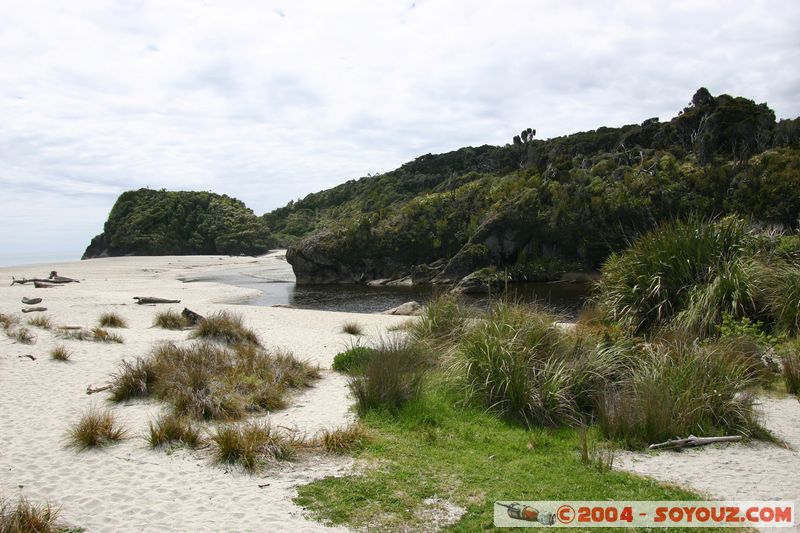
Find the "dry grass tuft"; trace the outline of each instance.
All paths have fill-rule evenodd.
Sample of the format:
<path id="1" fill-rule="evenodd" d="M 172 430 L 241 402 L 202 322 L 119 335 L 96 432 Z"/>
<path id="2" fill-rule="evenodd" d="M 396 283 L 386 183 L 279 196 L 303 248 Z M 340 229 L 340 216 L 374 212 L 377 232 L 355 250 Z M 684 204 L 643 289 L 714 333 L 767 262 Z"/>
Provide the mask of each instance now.
<path id="1" fill-rule="evenodd" d="M 53 360 L 67 362 L 71 359 L 71 354 L 64 345 L 58 345 L 51 350 L 50 355 Z"/>
<path id="2" fill-rule="evenodd" d="M 365 427 L 359 422 L 354 422 L 343 428 L 332 429 L 323 429 L 317 436 L 315 440 L 322 448 L 329 452 L 340 454 L 344 454 L 363 447 L 370 440 L 370 436 Z"/>
<path id="3" fill-rule="evenodd" d="M 184 418 L 169 414 L 160 416 L 157 420 L 149 422 L 149 431 L 148 440 L 152 448 L 167 444 L 176 443 L 193 448 L 197 448 L 203 445 L 205 442 L 200 432 L 199 428 Z"/>
<path id="4" fill-rule="evenodd" d="M 800 342 L 795 342 L 793 346 L 787 347 L 782 355 L 782 372 L 786 387 L 788 393 L 800 396 Z"/>
<path id="5" fill-rule="evenodd" d="M 126 438 L 128 432 L 119 425 L 113 411 L 92 407 L 82 415 L 78 422 L 71 427 L 68 432 L 69 443 L 73 446 L 84 449 L 108 445 Z"/>
<path id="6" fill-rule="evenodd" d="M 108 332 L 108 331 L 98 327 L 96 327 L 91 330 L 94 342 L 113 343 L 118 343 L 120 344 L 124 342 L 123 338 L 117 334 Z"/>
<path id="7" fill-rule="evenodd" d="M 172 310 L 166 310 L 158 313 L 155 317 L 153 325 L 164 329 L 179 330 L 189 327 L 191 324 L 179 312 Z"/>
<path id="8" fill-rule="evenodd" d="M 22 496 L 20 496 L 15 506 L 4 499 L 0 499 L 0 533 L 56 533 L 62 531 L 68 531 L 57 524 L 59 509 L 48 503 L 41 505 L 35 505 Z"/>
<path id="9" fill-rule="evenodd" d="M 146 358 L 139 358 L 133 363 L 123 362 L 112 383 L 111 400 L 118 401 L 139 397 L 152 397 L 170 403 L 175 414 L 199 419 L 232 420 L 240 419 L 249 413 L 269 411 L 286 406 L 284 398 L 287 389 L 307 386 L 319 376 L 319 370 L 286 354 L 273 354 L 252 345 L 227 347 L 207 342 L 200 342 L 184 347 L 168 344 L 156 347 Z"/>
<path id="10" fill-rule="evenodd" d="M 24 327 L 18 327 L 7 334 L 21 344 L 34 344 L 36 341 L 36 337 L 28 328 Z"/>
<path id="11" fill-rule="evenodd" d="M 119 315 L 115 313 L 110 312 L 106 312 L 100 316 L 98 322 L 101 327 L 120 328 L 127 328 L 127 321 Z"/>
<path id="12" fill-rule="evenodd" d="M 304 437 L 276 431 L 270 424 L 252 422 L 244 424 L 220 426 L 211 438 L 215 446 L 215 454 L 217 461 L 222 463 L 241 464 L 247 471 L 256 471 L 264 464 L 270 462 L 288 460 L 295 458 L 299 450 L 305 447 Z"/>
<path id="13" fill-rule="evenodd" d="M 16 316 L 3 314 L 4 313 L 0 313 L 0 323 L 5 330 L 7 330 L 20 323 L 20 319 Z"/>
<path id="14" fill-rule="evenodd" d="M 45 315 L 38 315 L 27 320 L 28 325 L 42 329 L 49 330 L 53 328 L 53 324 L 49 317 Z"/>
<path id="15" fill-rule="evenodd" d="M 363 330 L 360 324 L 353 322 L 345 322 L 342 327 L 342 332 L 350 335 L 359 336 L 363 335 Z"/>
<path id="16" fill-rule="evenodd" d="M 204 339 L 219 342 L 230 346 L 239 345 L 246 345 L 261 346 L 260 340 L 254 331 L 244 326 L 243 320 L 240 315 L 226 311 L 219 311 L 209 316 L 198 324 L 196 330 L 192 333 L 192 338 Z"/>

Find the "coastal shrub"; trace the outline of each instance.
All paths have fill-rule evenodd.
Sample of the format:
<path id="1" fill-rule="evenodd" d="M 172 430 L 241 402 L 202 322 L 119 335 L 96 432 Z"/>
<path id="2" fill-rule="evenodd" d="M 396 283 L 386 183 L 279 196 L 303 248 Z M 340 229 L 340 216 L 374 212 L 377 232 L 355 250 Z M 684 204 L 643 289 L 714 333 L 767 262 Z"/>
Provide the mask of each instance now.
<path id="1" fill-rule="evenodd" d="M 353 422 L 342 428 L 321 430 L 315 440 L 320 444 L 323 449 L 329 452 L 339 454 L 344 454 L 362 448 L 370 439 L 369 434 L 364 425 L 359 422 Z"/>
<path id="2" fill-rule="evenodd" d="M 0 498 L 0 533 L 56 533 L 69 530 L 61 527 L 57 522 L 60 510 L 49 503 L 39 505 L 32 503 L 23 496 L 20 496 L 15 504 Z"/>
<path id="3" fill-rule="evenodd" d="M 256 346 L 261 346 L 260 342 L 255 332 L 244 326 L 243 320 L 240 315 L 227 311 L 219 311 L 209 316 L 204 320 L 198 323 L 197 327 L 192 334 L 192 338 L 211 340 L 223 343 L 229 345 L 250 344 Z"/>
<path id="4" fill-rule="evenodd" d="M 348 349 L 335 355 L 332 365 L 333 370 L 344 373 L 351 374 L 362 372 L 369 360 L 376 354 L 376 349 L 355 344 Z"/>
<path id="5" fill-rule="evenodd" d="M 342 327 L 342 332 L 345 333 L 356 336 L 360 336 L 363 335 L 363 329 L 359 323 L 353 322 L 346 322 Z"/>
<path id="6" fill-rule="evenodd" d="M 62 345 L 58 345 L 51 350 L 50 353 L 51 358 L 54 360 L 66 362 L 70 360 L 71 354 L 67 348 Z"/>
<path id="7" fill-rule="evenodd" d="M 787 392 L 791 394 L 800 395 L 800 341 L 796 340 L 784 347 L 781 356 L 781 368 Z"/>
<path id="8" fill-rule="evenodd" d="M 180 313 L 171 309 L 169 310 L 160 312 L 156 314 L 153 325 L 165 329 L 178 330 L 186 328 L 191 325 L 185 317 Z"/>
<path id="9" fill-rule="evenodd" d="M 156 419 L 149 422 L 148 443 L 154 448 L 162 445 L 176 443 L 192 448 L 196 448 L 202 445 L 204 441 L 198 427 L 194 425 L 187 419 L 171 414 L 165 414 Z"/>
<path id="10" fill-rule="evenodd" d="M 749 392 L 758 382 L 750 361 L 744 360 L 734 353 L 727 353 L 716 346 L 703 346 L 678 340 L 671 342 L 652 343 L 639 346 L 638 363 L 628 378 L 609 386 L 598 405 L 598 419 L 601 430 L 607 438 L 624 442 L 630 447 L 659 442 L 678 436 L 698 435 L 709 436 L 725 434 L 759 435 L 764 432 L 758 425 L 753 407 L 754 395 Z"/>
<path id="11" fill-rule="evenodd" d="M 28 325 L 42 329 L 49 330 L 53 328 L 53 323 L 47 315 L 38 315 L 27 320 Z"/>
<path id="12" fill-rule="evenodd" d="M 249 423 L 224 425 L 217 428 L 210 438 L 215 446 L 214 453 L 217 461 L 223 463 L 240 464 L 246 471 L 257 471 L 265 462 L 291 460 L 296 456 L 300 448 L 304 446 L 304 439 L 293 434 L 288 434 L 275 430 L 269 423 L 257 422 L 247 422 Z"/>
<path id="13" fill-rule="evenodd" d="M 426 368 L 430 368 L 430 360 L 428 355 L 419 345 L 399 336 L 392 336 L 382 340 L 363 368 L 363 372 L 350 378 L 348 386 L 356 401 L 356 407 L 359 413 L 363 414 L 372 409 L 385 409 L 394 413 L 404 404 L 418 396 Z"/>
<path id="14" fill-rule="evenodd" d="M 797 336 L 800 332 L 800 261 L 796 260 L 792 262 L 779 262 L 766 272 L 763 273 L 764 279 L 764 290 L 767 310 L 774 321 L 776 331 L 783 334 Z"/>
<path id="15" fill-rule="evenodd" d="M 269 411 L 286 406 L 284 397 L 288 389 L 305 387 L 320 376 L 319 369 L 298 360 L 289 354 L 279 353 L 273 354 L 253 345 L 242 345 L 227 347 L 207 342 L 199 342 L 186 346 L 167 344 L 158 346 L 146 357 L 131 363 L 123 361 L 112 381 L 111 401 L 121 401 L 138 397 L 152 397 L 170 404 L 174 414 L 200 419 L 233 420 L 241 418 L 248 413 Z"/>
<path id="16" fill-rule="evenodd" d="M 127 328 L 127 321 L 116 313 L 110 312 L 106 312 L 101 315 L 98 322 L 101 327 L 120 328 Z"/>
<path id="17" fill-rule="evenodd" d="M 121 440 L 126 437 L 127 431 L 120 426 L 113 412 L 108 410 L 91 407 L 68 431 L 69 443 L 76 447 L 85 449 L 107 445 Z"/>
<path id="18" fill-rule="evenodd" d="M 754 269 L 747 261 L 745 253 L 753 240 L 741 218 L 728 217 L 715 222 L 708 222 L 693 218 L 686 221 L 665 222 L 638 240 L 625 252 L 611 255 L 603 265 L 601 279 L 596 286 L 595 303 L 611 319 L 639 333 L 646 333 L 668 323 L 681 313 L 680 322 L 686 327 L 707 333 L 720 322 L 725 311 L 738 318 L 752 309 L 755 288 L 753 284 Z"/>

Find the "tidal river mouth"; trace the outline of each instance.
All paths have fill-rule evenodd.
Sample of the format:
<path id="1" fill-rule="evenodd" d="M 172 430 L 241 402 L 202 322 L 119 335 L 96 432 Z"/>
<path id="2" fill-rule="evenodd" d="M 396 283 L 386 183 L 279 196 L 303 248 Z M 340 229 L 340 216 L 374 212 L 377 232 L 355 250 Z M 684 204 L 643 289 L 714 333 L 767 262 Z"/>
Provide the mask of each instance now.
<path id="1" fill-rule="evenodd" d="M 245 269 L 198 274 L 183 281 L 189 282 L 204 281 L 222 283 L 261 291 L 260 295 L 248 300 L 245 304 L 258 306 L 289 305 L 304 309 L 365 313 L 381 312 L 412 300 L 424 303 L 443 290 L 441 287 L 421 286 L 406 287 L 402 286 L 381 287 L 347 284 L 325 285 L 296 285 L 290 264 L 276 257 L 274 261 Z M 568 318 L 575 318 L 589 296 L 589 285 L 581 283 L 516 283 L 507 285 L 506 295 L 515 300 L 525 302 L 535 302 L 548 306 Z M 491 297 L 485 295 L 465 295 L 466 300 L 478 306 L 488 305 Z M 491 298 L 503 296 L 499 293 Z"/>

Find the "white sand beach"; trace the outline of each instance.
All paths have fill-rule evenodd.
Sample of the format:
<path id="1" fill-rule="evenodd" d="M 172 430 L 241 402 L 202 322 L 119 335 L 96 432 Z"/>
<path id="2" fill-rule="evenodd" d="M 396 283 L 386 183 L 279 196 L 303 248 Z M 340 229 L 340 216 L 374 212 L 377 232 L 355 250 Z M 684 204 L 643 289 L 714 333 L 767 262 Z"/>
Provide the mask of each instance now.
<path id="1" fill-rule="evenodd" d="M 128 321 L 128 328 L 115 330 L 124 340 L 123 345 L 59 339 L 52 332 L 30 326 L 37 339 L 33 345 L 20 344 L 0 331 L 0 496 L 15 499 L 20 493 L 34 502 L 50 501 L 61 508 L 62 521 L 90 532 L 177 531 L 314 531 L 326 528 L 304 518 L 302 510 L 292 503 L 295 486 L 320 477 L 350 472 L 351 461 L 324 455 L 269 469 L 253 476 L 212 462 L 207 449 L 193 452 L 180 449 L 171 453 L 150 449 L 144 437 L 148 424 L 162 409 L 156 402 L 131 402 L 111 406 L 104 392 L 87 396 L 86 387 L 106 384 L 121 360 L 145 355 L 158 341 L 187 342 L 188 331 L 172 331 L 151 327 L 155 313 L 171 308 L 180 312 L 185 306 L 204 315 L 223 309 L 235 310 L 259 336 L 266 347 L 285 350 L 326 370 L 315 386 L 291 397 L 289 408 L 271 414 L 272 423 L 312 434 L 322 427 L 340 427 L 353 418 L 344 378 L 329 370 L 334 355 L 344 348 L 351 337 L 341 332 L 343 322 L 358 321 L 369 338 L 385 333 L 388 327 L 406 321 L 407 317 L 340 313 L 241 305 L 254 291 L 208 282 L 181 283 L 195 273 L 274 266 L 280 253 L 257 258 L 223 257 L 124 257 L 0 269 L 0 313 L 17 315 L 24 322 L 33 315 L 45 314 L 57 325 L 95 326 L 101 313 L 112 310 Z M 114 410 L 131 434 L 131 438 L 100 450 L 80 451 L 66 446 L 65 434 L 70 424 L 92 405 L 107 406 Z M 51 269 L 81 282 L 41 290 L 29 285 L 10 285 L 13 277 L 47 277 Z M 181 300 L 180 304 L 150 306 L 134 304 L 133 296 L 154 296 Z M 47 312 L 22 315 L 22 297 L 40 297 Z M 50 360 L 49 350 L 62 343 L 74 354 L 68 363 Z"/>

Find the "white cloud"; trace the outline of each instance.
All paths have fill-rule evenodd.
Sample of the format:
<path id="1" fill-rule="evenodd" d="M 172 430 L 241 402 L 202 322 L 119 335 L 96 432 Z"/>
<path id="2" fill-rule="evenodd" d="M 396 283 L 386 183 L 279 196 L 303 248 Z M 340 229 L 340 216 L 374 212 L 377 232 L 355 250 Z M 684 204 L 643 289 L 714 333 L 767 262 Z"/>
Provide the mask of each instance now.
<path id="1" fill-rule="evenodd" d="M 136 187 L 210 190 L 236 196 L 260 213 L 310 193 L 368 173 L 389 170 L 418 155 L 472 145 L 505 143 L 522 127 L 533 126 L 542 138 L 676 114 L 699 86 L 768 102 L 780 118 L 800 115 L 800 5 L 795 2 L 597 2 L 442 0 L 378 2 L 362 0 L 268 2 L 175 0 L 45 2 L 4 0 L 0 28 L 0 215 L 2 249 L 28 253 L 56 247 L 77 256 L 100 228 L 118 193 Z"/>

